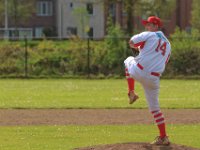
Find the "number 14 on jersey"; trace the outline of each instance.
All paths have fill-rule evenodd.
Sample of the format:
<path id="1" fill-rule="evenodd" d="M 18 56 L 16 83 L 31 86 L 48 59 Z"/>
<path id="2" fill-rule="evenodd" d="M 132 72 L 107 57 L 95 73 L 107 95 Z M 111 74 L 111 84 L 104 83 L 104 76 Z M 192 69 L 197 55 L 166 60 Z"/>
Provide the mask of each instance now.
<path id="1" fill-rule="evenodd" d="M 164 56 L 166 52 L 167 41 L 166 43 L 165 40 L 163 44 L 161 41 L 161 39 L 159 39 L 157 48 L 155 49 L 157 53 L 158 52 L 161 51 L 161 54 Z"/>

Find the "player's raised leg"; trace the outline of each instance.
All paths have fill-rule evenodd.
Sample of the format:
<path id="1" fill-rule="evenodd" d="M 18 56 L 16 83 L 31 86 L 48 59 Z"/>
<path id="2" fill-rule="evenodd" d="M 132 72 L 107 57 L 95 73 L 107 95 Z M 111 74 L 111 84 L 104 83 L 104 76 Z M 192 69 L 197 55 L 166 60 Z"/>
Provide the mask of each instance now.
<path id="1" fill-rule="evenodd" d="M 130 75 L 128 71 L 128 68 L 125 68 L 125 75 L 127 80 L 128 86 L 128 90 L 129 104 L 131 104 L 135 102 L 139 97 L 138 96 L 135 92 L 134 90 L 135 88 L 135 81 Z"/>

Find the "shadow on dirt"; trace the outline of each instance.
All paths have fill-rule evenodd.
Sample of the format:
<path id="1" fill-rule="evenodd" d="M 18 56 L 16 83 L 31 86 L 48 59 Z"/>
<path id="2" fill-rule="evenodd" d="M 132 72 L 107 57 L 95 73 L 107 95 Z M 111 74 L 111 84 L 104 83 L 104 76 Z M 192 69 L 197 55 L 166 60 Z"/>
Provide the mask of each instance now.
<path id="1" fill-rule="evenodd" d="M 147 143 L 122 143 L 120 144 L 121 143 L 117 144 L 103 145 L 102 145 L 90 147 L 82 148 L 77 148 L 74 150 L 200 150 L 200 149 L 194 148 L 189 147 L 181 145 L 172 144 L 168 146 L 159 146 L 151 145 Z"/>

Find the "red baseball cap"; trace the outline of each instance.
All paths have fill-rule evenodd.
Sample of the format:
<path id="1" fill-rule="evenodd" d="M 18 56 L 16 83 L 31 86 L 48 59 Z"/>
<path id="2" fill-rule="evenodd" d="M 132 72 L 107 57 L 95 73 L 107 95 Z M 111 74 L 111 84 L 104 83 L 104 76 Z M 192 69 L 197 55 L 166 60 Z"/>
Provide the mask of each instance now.
<path id="1" fill-rule="evenodd" d="M 149 16 L 147 20 L 142 20 L 142 23 L 144 26 L 148 23 L 153 23 L 154 24 L 159 26 L 157 27 L 161 27 L 162 25 L 161 19 L 155 16 L 150 16 L 150 18 Z"/>

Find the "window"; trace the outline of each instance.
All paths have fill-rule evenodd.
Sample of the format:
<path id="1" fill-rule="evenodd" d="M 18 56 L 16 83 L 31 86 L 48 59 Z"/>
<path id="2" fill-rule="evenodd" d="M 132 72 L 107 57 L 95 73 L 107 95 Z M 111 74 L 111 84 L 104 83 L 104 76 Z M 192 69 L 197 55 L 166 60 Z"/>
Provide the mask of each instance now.
<path id="1" fill-rule="evenodd" d="M 28 38 L 32 38 L 32 29 L 21 29 L 19 32 L 19 36 L 20 38 L 24 38 L 26 36 Z"/>
<path id="2" fill-rule="evenodd" d="M 43 35 L 43 28 L 42 27 L 39 27 L 35 28 L 35 37 L 37 38 L 41 38 Z"/>
<path id="3" fill-rule="evenodd" d="M 75 3 L 71 2 L 66 4 L 68 5 L 67 8 L 67 9 L 72 10 L 74 9 L 74 4 Z"/>
<path id="4" fill-rule="evenodd" d="M 93 32 L 93 28 L 91 26 L 88 32 L 88 36 L 91 38 L 93 38 L 94 34 Z"/>
<path id="5" fill-rule="evenodd" d="M 87 3 L 86 6 L 87 11 L 89 15 L 92 15 L 93 13 L 93 4 L 91 3 Z"/>
<path id="6" fill-rule="evenodd" d="M 122 12 L 123 16 L 127 16 L 126 5 L 125 7 L 125 2 L 122 2 Z"/>
<path id="7" fill-rule="evenodd" d="M 41 1 L 37 2 L 37 15 L 40 16 L 52 16 L 53 12 L 53 6 L 51 1 Z"/>
<path id="8" fill-rule="evenodd" d="M 67 35 L 71 36 L 72 35 L 77 35 L 77 28 L 75 27 L 67 27 Z"/>
<path id="9" fill-rule="evenodd" d="M 109 7 L 109 13 L 111 17 L 113 22 L 115 23 L 116 21 L 116 5 L 114 4 L 110 4 Z"/>
<path id="10" fill-rule="evenodd" d="M 114 4 L 110 4 L 109 7 L 109 13 L 112 17 L 116 16 L 116 5 Z"/>
<path id="11" fill-rule="evenodd" d="M 70 3 L 70 7 L 72 10 L 73 6 L 73 3 L 71 1 Z"/>
<path id="12" fill-rule="evenodd" d="M 18 29 L 13 28 L 9 28 L 8 31 L 8 36 L 14 38 L 24 38 L 26 36 L 28 38 L 32 38 L 32 29 L 30 28 L 16 28 Z"/>

